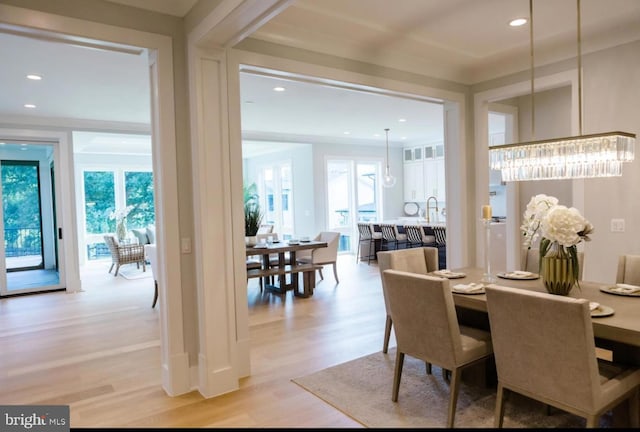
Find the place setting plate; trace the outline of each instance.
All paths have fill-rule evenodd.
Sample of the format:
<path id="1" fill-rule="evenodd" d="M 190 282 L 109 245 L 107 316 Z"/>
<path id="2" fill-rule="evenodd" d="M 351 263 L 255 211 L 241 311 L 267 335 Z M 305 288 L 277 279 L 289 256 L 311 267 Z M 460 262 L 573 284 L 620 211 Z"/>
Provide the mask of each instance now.
<path id="1" fill-rule="evenodd" d="M 467 295 L 472 295 L 485 294 L 485 285 L 481 283 L 471 283 L 467 284 L 460 284 L 452 285 L 451 289 L 453 293 Z"/>
<path id="2" fill-rule="evenodd" d="M 600 287 L 600 291 L 610 294 L 625 296 L 636 297 L 640 297 L 640 286 L 619 283 L 611 286 Z"/>
<path id="3" fill-rule="evenodd" d="M 589 302 L 590 312 L 591 317 L 605 317 L 610 316 L 614 314 L 614 309 L 608 306 L 602 305 L 596 302 Z"/>
<path id="4" fill-rule="evenodd" d="M 466 274 L 462 272 L 454 272 L 450 270 L 446 269 L 443 269 L 431 272 L 431 274 L 439 277 L 443 277 L 449 279 L 455 279 L 462 278 L 466 277 Z"/>
<path id="5" fill-rule="evenodd" d="M 535 280 L 539 278 L 539 274 L 530 272 L 517 270 L 518 271 L 507 272 L 503 272 L 497 273 L 497 277 L 504 279 L 515 280 Z"/>

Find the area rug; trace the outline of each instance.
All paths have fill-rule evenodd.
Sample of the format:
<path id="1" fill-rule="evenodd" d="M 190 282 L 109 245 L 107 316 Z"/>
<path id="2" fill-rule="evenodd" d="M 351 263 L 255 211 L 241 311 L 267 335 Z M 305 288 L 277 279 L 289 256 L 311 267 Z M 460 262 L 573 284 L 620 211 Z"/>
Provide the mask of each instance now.
<path id="1" fill-rule="evenodd" d="M 134 280 L 148 278 L 152 278 L 152 273 L 151 268 L 147 265 L 146 271 L 143 271 L 142 267 L 138 268 L 133 264 L 126 267 L 120 267 L 118 274 L 124 278 L 128 280 Z"/>
<path id="2" fill-rule="evenodd" d="M 379 352 L 299 378 L 293 379 L 295 383 L 367 427 L 403 428 L 441 428 L 446 426 L 449 392 L 449 386 L 443 379 L 441 369 L 434 366 L 432 375 L 426 375 L 425 363 L 409 356 L 405 357 L 398 402 L 391 401 L 395 356 L 395 347 L 386 354 Z M 508 428 L 585 428 L 585 420 L 577 416 L 552 408 L 549 416 L 545 405 L 511 392 L 505 402 L 505 415 L 503 427 Z M 463 383 L 460 387 L 455 419 L 455 427 L 494 428 L 495 389 Z M 611 427 L 610 414 L 603 416 L 600 422 L 600 427 Z"/>

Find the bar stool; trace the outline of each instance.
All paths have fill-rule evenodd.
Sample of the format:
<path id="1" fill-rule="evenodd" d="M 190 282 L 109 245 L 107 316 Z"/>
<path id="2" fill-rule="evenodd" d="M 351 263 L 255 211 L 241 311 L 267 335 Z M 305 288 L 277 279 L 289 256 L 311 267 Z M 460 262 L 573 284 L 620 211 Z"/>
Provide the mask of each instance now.
<path id="1" fill-rule="evenodd" d="M 360 256 L 361 246 L 364 242 L 367 246 L 368 254 L 368 263 L 370 266 L 370 263 L 372 256 L 375 258 L 375 240 L 380 239 L 382 234 L 374 232 L 373 228 L 370 223 L 357 222 L 359 235 L 358 246 L 356 257 L 356 262 L 359 262 Z M 372 254 L 372 245 L 374 249 Z"/>
<path id="2" fill-rule="evenodd" d="M 407 242 L 407 233 L 399 233 L 397 225 L 393 224 L 379 224 L 382 231 L 382 249 L 386 250 L 390 250 L 390 245 L 395 249 L 399 249 L 400 244 L 404 243 L 406 248 Z"/>
<path id="3" fill-rule="evenodd" d="M 420 225 L 406 225 L 404 226 L 407 237 L 407 247 L 413 247 L 436 246 L 436 239 L 434 235 L 426 235 L 422 226 Z"/>

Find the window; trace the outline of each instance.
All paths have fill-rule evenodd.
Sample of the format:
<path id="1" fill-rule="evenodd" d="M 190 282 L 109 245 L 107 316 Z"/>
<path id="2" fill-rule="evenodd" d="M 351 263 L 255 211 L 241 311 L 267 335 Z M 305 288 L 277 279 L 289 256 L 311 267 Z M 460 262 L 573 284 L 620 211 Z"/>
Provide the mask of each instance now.
<path id="1" fill-rule="evenodd" d="M 151 171 L 127 171 L 122 169 L 88 170 L 83 171 L 85 210 L 85 239 L 88 260 L 103 258 L 111 256 L 105 243 L 102 235 L 116 232 L 116 221 L 113 217 L 114 212 L 122 210 L 129 206 L 133 207 L 127 218 L 127 228 L 130 230 L 134 228 L 143 228 L 149 225 L 155 224 L 155 215 L 153 181 L 153 175 Z"/>
<path id="2" fill-rule="evenodd" d="M 294 225 L 292 185 L 292 170 L 290 161 L 283 161 L 271 164 L 267 166 L 263 166 L 260 170 L 258 189 L 258 194 L 261 199 L 261 205 L 265 209 L 264 213 L 263 224 L 269 224 L 274 225 L 274 232 L 278 233 L 280 237 L 284 239 L 289 238 L 294 234 Z"/>
<path id="3" fill-rule="evenodd" d="M 328 197 L 327 201 L 328 217 L 328 230 L 341 232 L 339 251 L 354 251 L 357 246 L 357 222 L 377 221 L 381 213 L 378 197 L 380 193 L 380 182 L 376 180 L 380 177 L 381 167 L 380 162 L 348 160 L 328 160 L 327 165 L 327 185 Z"/>

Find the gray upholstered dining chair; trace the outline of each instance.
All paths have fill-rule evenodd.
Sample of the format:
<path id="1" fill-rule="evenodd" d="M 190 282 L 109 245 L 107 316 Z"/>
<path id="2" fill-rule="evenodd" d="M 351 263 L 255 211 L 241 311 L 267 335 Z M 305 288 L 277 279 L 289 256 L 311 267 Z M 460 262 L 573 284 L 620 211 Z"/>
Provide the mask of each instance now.
<path id="1" fill-rule="evenodd" d="M 616 283 L 622 283 L 640 286 L 640 255 L 619 255 L 616 279 Z"/>
<path id="2" fill-rule="evenodd" d="M 465 368 L 487 360 L 493 353 L 490 332 L 464 326 L 458 323 L 453 296 L 447 279 L 393 270 L 384 270 L 383 275 L 384 283 L 383 288 L 387 296 L 397 342 L 397 347 L 392 395 L 392 401 L 397 402 L 405 354 L 438 366 L 451 372 L 449 405 L 446 426 L 450 428 L 454 426 L 455 413 L 461 378 L 461 372 Z"/>
<path id="3" fill-rule="evenodd" d="M 632 426 L 638 427 L 638 413 L 640 378 L 640 368 L 618 364 L 597 359 L 592 321 L 588 300 L 492 285 L 486 287 L 487 305 L 497 369 L 498 383 L 495 417 L 495 427 L 502 427 L 504 414 L 504 390 L 516 392 L 525 396 L 585 418 L 587 427 L 597 427 L 600 416 L 629 397 Z"/>
<path id="4" fill-rule="evenodd" d="M 523 249 L 521 256 L 521 270 L 530 272 L 535 273 L 539 273 L 539 261 L 540 263 L 539 253 L 540 253 L 538 248 L 533 248 L 529 249 Z M 584 258 L 584 253 L 580 251 L 577 252 L 579 267 L 579 272 L 578 279 L 582 280 L 583 276 Z"/>
<path id="5" fill-rule="evenodd" d="M 423 274 L 433 271 L 438 270 L 438 249 L 433 247 L 403 249 L 392 251 L 380 251 L 377 255 L 380 274 L 383 287 L 384 287 L 384 278 L 382 277 L 384 270 L 390 269 L 414 273 Z M 386 294 L 383 288 L 383 293 L 386 312 L 386 320 L 383 347 L 383 353 L 387 353 L 392 327 L 392 319 L 390 314 L 388 300 Z M 430 368 L 428 365 L 428 371 L 430 374 Z"/>

